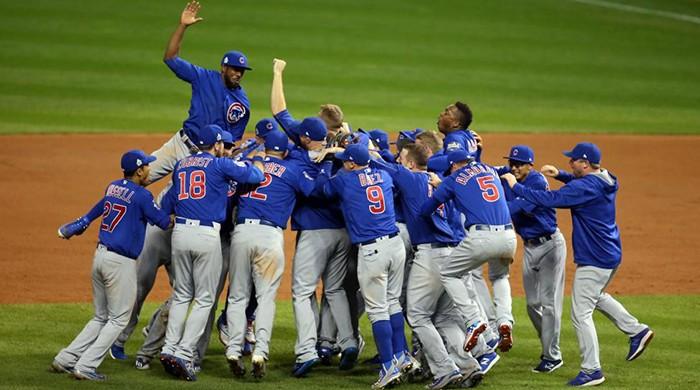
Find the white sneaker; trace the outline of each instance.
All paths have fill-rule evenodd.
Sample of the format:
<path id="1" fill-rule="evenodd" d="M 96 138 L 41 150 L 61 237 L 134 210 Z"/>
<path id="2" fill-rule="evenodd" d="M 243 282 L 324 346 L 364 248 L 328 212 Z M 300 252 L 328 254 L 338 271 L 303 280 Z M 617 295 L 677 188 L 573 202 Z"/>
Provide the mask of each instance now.
<path id="1" fill-rule="evenodd" d="M 390 385 L 395 384 L 399 382 L 401 376 L 401 372 L 394 361 L 387 371 L 382 367 L 379 374 L 379 379 L 370 387 L 374 390 L 378 390 L 383 389 Z"/>

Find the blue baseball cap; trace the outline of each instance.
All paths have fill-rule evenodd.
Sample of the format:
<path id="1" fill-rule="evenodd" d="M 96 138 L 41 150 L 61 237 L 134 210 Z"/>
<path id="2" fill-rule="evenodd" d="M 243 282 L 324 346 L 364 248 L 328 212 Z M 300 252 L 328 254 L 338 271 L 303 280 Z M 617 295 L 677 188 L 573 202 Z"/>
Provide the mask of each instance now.
<path id="1" fill-rule="evenodd" d="M 213 145 L 217 142 L 222 141 L 222 134 L 223 130 L 219 126 L 214 124 L 210 124 L 202 128 L 197 132 L 195 145 L 200 146 L 209 146 Z"/>
<path id="2" fill-rule="evenodd" d="M 222 130 L 222 142 L 231 144 L 234 143 L 233 137 L 231 133 L 225 130 Z"/>
<path id="3" fill-rule="evenodd" d="M 309 137 L 312 141 L 321 141 L 325 139 L 327 132 L 326 125 L 320 118 L 316 117 L 306 117 L 301 123 L 298 127 L 297 132 L 300 136 L 305 136 Z"/>
<path id="4" fill-rule="evenodd" d="M 380 129 L 373 129 L 368 132 L 371 139 L 381 150 L 389 150 L 389 143 L 388 134 L 384 131 Z"/>
<path id="5" fill-rule="evenodd" d="M 599 164 L 601 160 L 601 151 L 595 144 L 587 142 L 576 144 L 576 146 L 570 151 L 563 152 L 564 155 L 571 158 L 575 160 L 584 159 L 594 164 Z"/>
<path id="6" fill-rule="evenodd" d="M 509 156 L 502 158 L 510 160 L 527 163 L 534 163 L 534 152 L 529 146 L 525 145 L 514 145 L 510 151 Z"/>
<path id="7" fill-rule="evenodd" d="M 232 51 L 226 52 L 221 61 L 221 66 L 227 66 L 246 69 L 251 70 L 253 69 L 249 67 L 247 58 L 241 51 Z"/>
<path id="8" fill-rule="evenodd" d="M 394 142 L 399 150 L 403 148 L 407 144 L 415 142 L 417 135 L 424 131 L 419 128 L 412 130 L 406 130 L 400 131 L 398 136 L 396 142 Z"/>
<path id="9" fill-rule="evenodd" d="M 269 118 L 265 118 L 259 121 L 258 121 L 255 127 L 255 135 L 260 137 L 265 138 L 268 133 L 274 131 L 279 131 L 278 126 L 275 120 Z"/>
<path id="10" fill-rule="evenodd" d="M 265 139 L 264 145 L 266 150 L 272 150 L 280 152 L 286 151 L 288 147 L 289 141 L 285 133 L 275 130 L 276 131 L 271 131 L 266 134 Z"/>
<path id="11" fill-rule="evenodd" d="M 353 138 L 352 143 L 363 145 L 367 148 L 369 147 L 370 139 L 370 135 L 366 132 L 363 130 L 358 130 L 358 131 L 352 134 Z"/>
<path id="12" fill-rule="evenodd" d="M 473 160 L 475 156 L 464 149 L 460 148 L 448 152 L 447 156 L 448 162 L 450 166 L 456 163 L 466 161 Z"/>
<path id="13" fill-rule="evenodd" d="M 121 166 L 122 170 L 126 173 L 131 173 L 135 172 L 138 168 L 142 166 L 147 165 L 156 160 L 156 157 L 151 155 L 147 155 L 141 150 L 130 150 L 123 154 L 121 161 Z"/>
<path id="14" fill-rule="evenodd" d="M 343 161 L 352 161 L 358 165 L 363 166 L 369 164 L 370 158 L 368 148 L 364 145 L 355 143 L 357 144 L 351 144 L 342 152 L 335 155 L 335 157 Z"/>

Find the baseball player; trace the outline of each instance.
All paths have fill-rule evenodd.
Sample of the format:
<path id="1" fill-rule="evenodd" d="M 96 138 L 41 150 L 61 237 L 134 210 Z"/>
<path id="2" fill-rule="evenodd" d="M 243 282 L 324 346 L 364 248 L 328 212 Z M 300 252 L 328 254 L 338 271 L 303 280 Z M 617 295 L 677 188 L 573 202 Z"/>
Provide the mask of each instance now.
<path id="1" fill-rule="evenodd" d="M 314 187 L 314 181 L 304 176 L 298 163 L 291 159 L 285 159 L 287 154 L 288 138 L 283 132 L 275 131 L 267 135 L 265 141 L 265 158 L 254 158 L 264 164 L 265 179 L 258 187 L 240 195 L 236 224 L 231 243 L 230 274 L 227 315 L 230 337 L 226 350 L 226 357 L 233 374 L 240 377 L 246 373 L 242 358 L 244 335 L 246 327 L 245 308 L 250 298 L 251 285 L 255 286 L 258 304 L 256 319 L 256 343 L 252 356 L 253 376 L 259 380 L 266 374 L 266 362 L 269 358 L 269 347 L 275 310 L 275 299 L 284 269 L 284 240 L 283 231 L 292 212 L 298 192 L 309 196 Z"/>
<path id="2" fill-rule="evenodd" d="M 104 197 L 84 216 L 71 223 L 62 226 L 58 231 L 59 237 L 68 239 L 74 235 L 82 234 L 92 221 L 102 216 L 98 238 L 98 243 L 93 260 L 92 275 L 95 315 L 70 345 L 59 352 L 54 359 L 52 365 L 53 371 L 70 373 L 77 379 L 102 381 L 107 378 L 96 371 L 116 338 L 125 326 L 130 316 L 136 292 L 136 259 L 142 249 L 147 221 L 156 225 L 161 229 L 167 229 L 171 223 L 170 217 L 155 205 L 151 193 L 143 188 L 149 181 L 149 164 L 156 159 L 139 150 L 132 150 L 122 155 L 121 164 L 125 177 L 111 182 L 106 189 Z"/>
<path id="3" fill-rule="evenodd" d="M 240 140 L 250 117 L 250 104 L 247 96 L 240 83 L 247 70 L 251 70 L 246 56 L 238 51 L 229 51 L 222 57 L 220 71 L 204 69 L 179 57 L 180 46 L 187 28 L 203 20 L 198 14 L 201 7 L 198 1 L 190 1 L 181 13 L 180 22 L 170 38 L 163 58 L 165 63 L 176 76 L 191 85 L 192 92 L 188 118 L 184 121 L 182 129 L 176 133 L 159 149 L 153 153 L 158 159 L 151 169 L 151 180 L 155 181 L 171 172 L 176 162 L 190 154 L 196 147 L 193 141 L 197 138 L 197 132 L 206 125 L 215 124 L 228 131 L 233 135 L 234 141 Z"/>
<path id="4" fill-rule="evenodd" d="M 399 300 L 403 278 L 405 254 L 395 221 L 392 180 L 386 171 L 369 168 L 369 151 L 362 144 L 353 144 L 334 156 L 343 162 L 345 168 L 324 184 L 323 189 L 327 196 L 340 198 L 343 214 L 352 243 L 358 246 L 358 278 L 367 313 L 371 323 L 375 341 L 382 364 L 378 380 L 373 384 L 372 389 L 382 389 L 399 379 L 402 371 L 410 370 L 415 361 L 408 352 L 404 332 L 404 320 Z M 328 178 L 331 162 L 326 162 L 324 172 Z"/>
<path id="5" fill-rule="evenodd" d="M 421 215 L 428 216 L 441 204 L 451 199 L 455 199 L 455 206 L 466 218 L 465 226 L 467 235 L 454 250 L 449 259 L 441 262 L 439 266 L 442 282 L 447 292 L 455 303 L 467 325 L 464 349 L 468 352 L 475 347 L 481 334 L 486 330 L 487 326 L 478 306 L 469 296 L 467 286 L 460 280 L 466 273 L 493 259 L 489 266 L 504 269 L 495 271 L 500 273 L 505 272 L 512 261 L 515 250 L 516 240 L 499 177 L 493 168 L 474 160 L 476 156 L 463 149 L 457 149 L 448 153 L 448 161 L 454 172 L 442 182 L 429 200 L 425 202 L 421 210 Z"/>
<path id="6" fill-rule="evenodd" d="M 476 133 L 468 129 L 472 121 L 472 112 L 468 105 L 462 102 L 458 101 L 456 103 L 448 105 L 441 113 L 438 118 L 437 125 L 438 129 L 445 137 L 443 144 L 443 152 L 434 154 L 430 159 L 428 165 L 429 170 L 437 172 L 444 172 L 450 169 L 447 157 L 447 153 L 453 150 L 462 149 L 475 155 L 476 161 L 480 161 L 481 148 L 479 146 L 481 139 Z"/>
<path id="7" fill-rule="evenodd" d="M 197 379 L 192 365 L 196 346 L 205 328 L 213 303 L 222 268 L 222 255 L 220 235 L 220 222 L 225 219 L 226 202 L 230 179 L 240 183 L 260 183 L 264 179 L 262 170 L 252 165 L 216 157 L 223 149 L 220 126 L 208 125 L 199 130 L 198 147 L 202 151 L 178 161 L 173 174 L 173 185 L 164 199 L 163 210 L 173 210 L 176 217 L 172 237 L 172 264 L 175 276 L 172 301 L 164 345 L 160 359 L 168 373 L 191 382 Z M 188 310 L 191 303 L 192 307 L 188 316 Z"/>
<path id="8" fill-rule="evenodd" d="M 605 291 L 621 261 L 621 246 L 619 230 L 615 220 L 615 202 L 619 184 L 617 178 L 600 165 L 601 151 L 595 144 L 583 142 L 563 154 L 570 158 L 569 163 L 572 173 L 565 172 L 550 165 L 543 166 L 541 172 L 566 184 L 557 191 L 539 190 L 527 187 L 517 182 L 517 178 L 512 174 L 502 175 L 515 194 L 539 206 L 554 208 L 567 208 L 571 210 L 573 224 L 572 241 L 576 267 L 572 292 L 572 322 L 577 335 L 582 361 L 581 370 L 575 378 L 567 383 L 572 386 L 593 386 L 605 382 L 599 358 L 599 347 L 592 312 L 597 309 L 604 313 L 619 329 L 630 337 L 630 349 L 626 359 L 630 361 L 639 357 L 655 334 L 647 325 L 642 324 L 617 301 Z"/>
<path id="9" fill-rule="evenodd" d="M 358 328 L 356 310 L 351 310 L 351 303 L 355 298 L 354 291 L 350 298 L 343 287 L 346 279 L 353 279 L 347 275 L 351 253 L 350 241 L 338 202 L 333 200 L 300 197 L 292 214 L 292 229 L 297 231 L 297 242 L 293 261 L 292 292 L 297 333 L 297 340 L 295 344 L 296 363 L 292 375 L 299 377 L 306 376 L 322 357 L 330 361 L 331 349 L 323 345 L 317 352 L 317 336 L 318 322 L 315 318 L 316 307 L 315 290 L 320 278 L 323 282 L 325 298 L 337 328 L 337 341 L 342 351 L 340 369 L 352 369 L 359 352 L 358 340 L 354 330 Z M 338 106 L 324 104 L 318 118 L 307 118 L 299 124 L 287 110 L 283 91 L 282 74 L 286 65 L 284 61 L 276 59 L 273 64 L 273 79 L 271 97 L 271 108 L 275 118 L 296 146 L 290 151 L 290 157 L 303 166 L 305 174 L 314 179 L 320 174 L 321 166 L 314 161 L 319 155 L 327 137 L 333 137 L 342 122 L 342 112 Z M 328 328 L 328 319 L 321 328 Z"/>
<path id="10" fill-rule="evenodd" d="M 539 206 L 513 194 L 512 189 L 504 184 L 505 193 L 515 230 L 522 238 L 524 246 L 523 271 L 523 284 L 526 296 L 528 314 L 540 338 L 542 348 L 541 361 L 533 370 L 534 372 L 549 373 L 561 367 L 563 363 L 559 345 L 565 274 L 566 244 L 563 236 L 557 226 L 556 213 L 553 208 Z M 511 172 L 519 183 L 526 187 L 538 190 L 548 190 L 549 186 L 543 175 L 533 169 L 534 151 L 526 145 L 517 145 L 512 147 L 507 157 L 509 166 L 497 168 L 499 174 Z"/>

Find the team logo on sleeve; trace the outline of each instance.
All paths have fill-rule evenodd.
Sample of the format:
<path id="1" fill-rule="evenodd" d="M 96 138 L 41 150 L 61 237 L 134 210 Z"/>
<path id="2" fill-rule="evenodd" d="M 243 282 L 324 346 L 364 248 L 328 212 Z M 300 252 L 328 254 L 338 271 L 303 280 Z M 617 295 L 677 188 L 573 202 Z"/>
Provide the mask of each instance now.
<path id="1" fill-rule="evenodd" d="M 228 108 L 226 118 L 227 122 L 231 124 L 235 124 L 244 117 L 247 111 L 245 106 L 238 102 L 233 102 Z"/>

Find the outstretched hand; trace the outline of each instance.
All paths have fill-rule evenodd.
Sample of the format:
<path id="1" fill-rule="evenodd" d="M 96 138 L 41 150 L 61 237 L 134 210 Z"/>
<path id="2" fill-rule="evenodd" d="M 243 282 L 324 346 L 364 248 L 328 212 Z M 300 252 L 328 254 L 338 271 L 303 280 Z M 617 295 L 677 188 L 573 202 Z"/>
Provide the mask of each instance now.
<path id="1" fill-rule="evenodd" d="M 546 176 L 550 177 L 554 177 L 558 176 L 559 172 L 558 168 L 552 165 L 543 165 L 540 170 L 540 172 Z"/>
<path id="2" fill-rule="evenodd" d="M 273 72 L 276 73 L 281 74 L 284 70 L 286 66 L 286 62 L 284 60 L 275 58 L 274 60 L 273 58 Z"/>
<path id="3" fill-rule="evenodd" d="M 197 16 L 198 13 L 201 7 L 200 3 L 197 1 L 190 1 L 186 6 L 181 15 L 180 23 L 186 26 L 192 25 L 204 19 Z"/>

